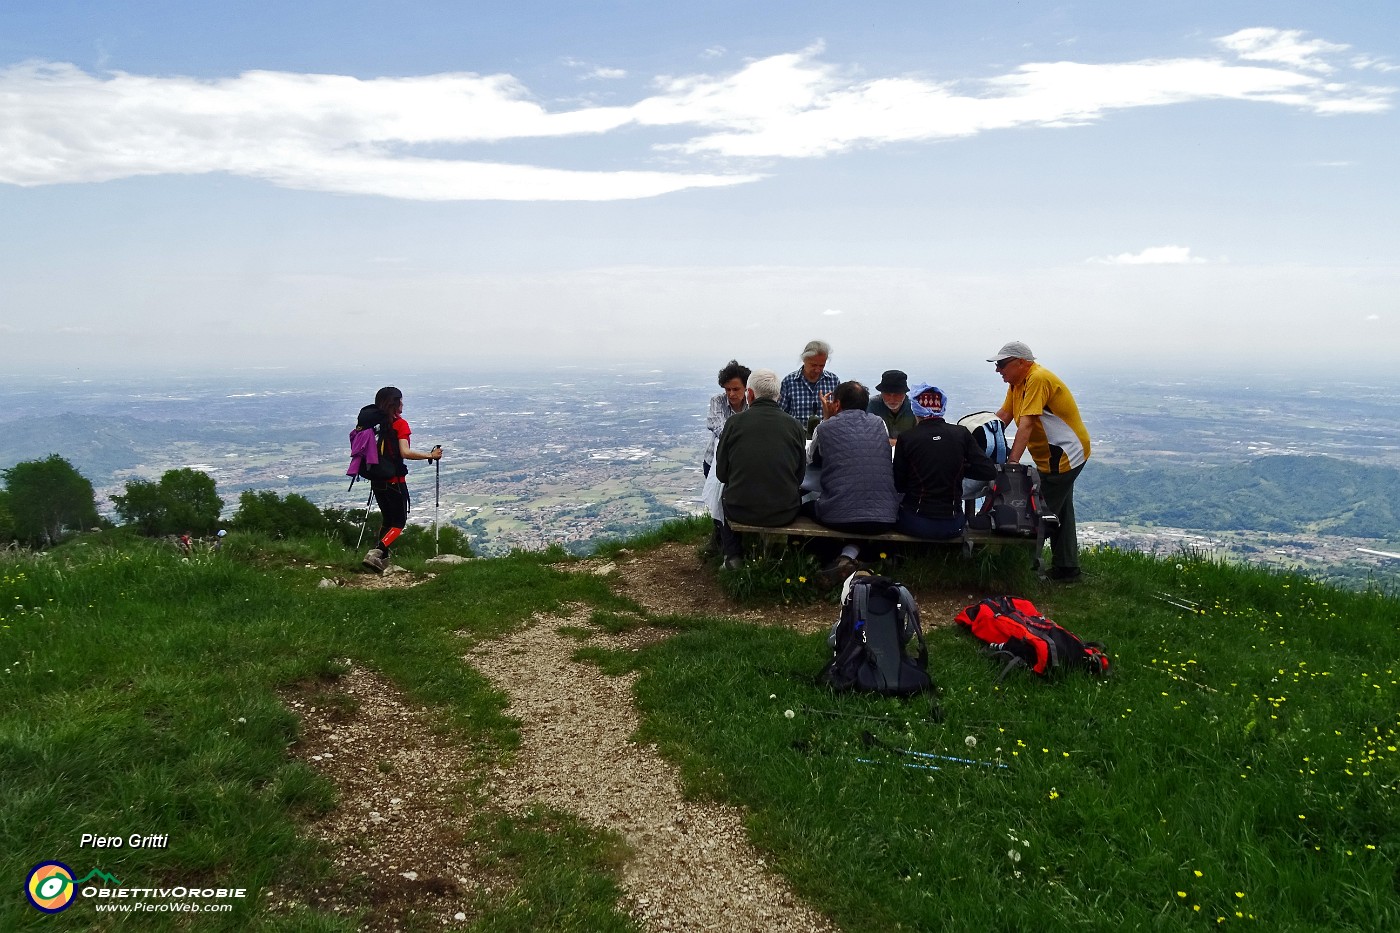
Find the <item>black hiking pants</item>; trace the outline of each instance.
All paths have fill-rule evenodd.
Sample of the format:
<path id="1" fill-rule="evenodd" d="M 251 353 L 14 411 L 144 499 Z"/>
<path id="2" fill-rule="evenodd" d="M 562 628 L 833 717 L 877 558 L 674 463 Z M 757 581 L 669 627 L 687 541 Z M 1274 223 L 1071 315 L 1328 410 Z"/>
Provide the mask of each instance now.
<path id="1" fill-rule="evenodd" d="M 377 546 L 388 556 L 389 546 L 384 543 L 384 539 L 391 529 L 396 528 L 402 530 L 406 524 L 409 507 L 409 495 L 406 483 L 374 483 L 371 488 L 381 513 L 381 524 Z"/>
<path id="2" fill-rule="evenodd" d="M 1073 497 L 1073 485 L 1086 464 L 1082 464 L 1067 473 L 1041 475 L 1041 490 L 1047 509 L 1058 517 L 1058 525 L 1049 537 L 1052 555 L 1051 568 L 1075 569 L 1079 567 L 1078 546 Z"/>

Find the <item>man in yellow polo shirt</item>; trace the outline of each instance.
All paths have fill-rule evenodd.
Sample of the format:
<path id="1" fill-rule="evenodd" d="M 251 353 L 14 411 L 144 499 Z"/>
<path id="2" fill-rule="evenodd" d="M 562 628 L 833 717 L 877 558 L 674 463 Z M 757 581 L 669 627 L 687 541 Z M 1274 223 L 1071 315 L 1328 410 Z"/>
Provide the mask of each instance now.
<path id="1" fill-rule="evenodd" d="M 1041 489 L 1048 509 L 1059 518 L 1058 528 L 1050 535 L 1052 557 L 1050 579 L 1071 582 L 1081 577 L 1073 503 L 1073 485 L 1090 456 L 1090 439 L 1072 394 L 1056 375 L 1038 364 L 1030 348 L 1023 342 L 1013 341 L 1006 344 L 990 360 L 1008 387 L 1004 403 L 997 415 L 1004 425 L 1016 424 L 1016 432 L 1007 462 L 1016 463 L 1028 448 L 1041 476 Z"/>

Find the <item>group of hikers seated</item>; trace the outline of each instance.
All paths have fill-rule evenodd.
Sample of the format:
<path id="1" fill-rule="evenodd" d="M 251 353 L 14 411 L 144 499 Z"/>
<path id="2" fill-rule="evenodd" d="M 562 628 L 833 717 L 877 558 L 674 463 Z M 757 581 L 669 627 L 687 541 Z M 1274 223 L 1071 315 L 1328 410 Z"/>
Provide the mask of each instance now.
<path id="1" fill-rule="evenodd" d="M 884 371 L 875 399 L 861 382 L 840 380 L 825 369 L 831 347 L 814 340 L 802 352 L 803 368 L 781 379 L 771 369 L 750 370 L 732 360 L 718 375 L 723 393 L 712 398 L 707 423 L 711 435 L 703 466 L 708 482 L 723 484 L 711 546 L 732 570 L 743 563 L 742 540 L 730 524 L 781 528 L 802 514 L 835 531 L 865 536 L 895 531 L 919 538 L 938 539 L 961 536 L 966 520 L 964 500 L 996 475 L 993 458 L 968 428 L 945 420 L 947 397 L 938 387 L 924 383 L 910 387 L 906 373 L 896 370 Z M 828 550 L 826 571 L 843 575 L 857 568 L 861 544 L 847 539 Z M 1004 460 L 1004 441 L 999 420 L 994 425 Z"/>

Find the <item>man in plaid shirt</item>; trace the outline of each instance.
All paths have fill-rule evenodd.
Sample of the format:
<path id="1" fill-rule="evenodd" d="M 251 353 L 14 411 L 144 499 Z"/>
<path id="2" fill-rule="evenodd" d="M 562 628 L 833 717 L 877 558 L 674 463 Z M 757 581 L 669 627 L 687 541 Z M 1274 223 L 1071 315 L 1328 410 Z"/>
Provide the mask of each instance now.
<path id="1" fill-rule="evenodd" d="M 812 340 L 807 343 L 801 354 L 802 368 L 789 374 L 782 380 L 780 407 L 802 425 L 809 435 L 817 422 L 824 416 L 823 396 L 832 396 L 840 382 L 839 377 L 825 369 L 831 349 L 828 343 L 818 340 Z"/>

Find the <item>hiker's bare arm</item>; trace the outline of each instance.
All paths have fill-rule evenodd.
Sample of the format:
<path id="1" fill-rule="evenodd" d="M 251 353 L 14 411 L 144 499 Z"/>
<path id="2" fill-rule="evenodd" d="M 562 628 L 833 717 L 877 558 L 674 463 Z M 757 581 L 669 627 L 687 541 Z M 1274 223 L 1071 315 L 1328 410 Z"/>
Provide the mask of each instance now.
<path id="1" fill-rule="evenodd" d="M 1008 463 L 1017 463 L 1028 445 L 1032 430 L 1040 421 L 1040 415 L 1022 415 L 1016 422 L 1016 434 L 1008 458 Z"/>
<path id="2" fill-rule="evenodd" d="M 1009 409 L 1003 408 L 995 412 L 995 416 L 1002 424 L 1004 428 L 1009 425 L 1011 420 L 1011 415 Z"/>
<path id="3" fill-rule="evenodd" d="M 440 459 L 442 454 L 442 450 L 440 446 L 435 447 L 429 452 L 416 451 L 411 449 L 408 441 L 400 437 L 399 442 L 401 455 L 406 460 L 433 460 Z"/>

